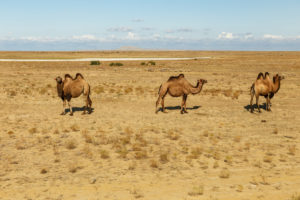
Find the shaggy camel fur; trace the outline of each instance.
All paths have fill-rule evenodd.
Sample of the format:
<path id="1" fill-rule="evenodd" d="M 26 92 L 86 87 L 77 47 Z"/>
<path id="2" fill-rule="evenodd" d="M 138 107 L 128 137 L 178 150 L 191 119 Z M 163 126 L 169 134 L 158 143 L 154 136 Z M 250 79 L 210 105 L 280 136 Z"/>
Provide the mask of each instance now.
<path id="1" fill-rule="evenodd" d="M 187 113 L 186 108 L 186 104 L 187 96 L 190 94 L 196 94 L 200 93 L 204 84 L 208 82 L 205 80 L 201 79 L 197 81 L 197 85 L 195 87 L 190 84 L 184 77 L 184 74 L 180 74 L 177 76 L 171 76 L 168 80 L 167 82 L 163 83 L 160 87 L 158 92 L 159 96 L 156 102 L 156 111 L 154 112 L 158 113 L 159 109 L 157 108 L 161 100 L 162 110 L 163 112 L 167 112 L 165 110 L 164 103 L 164 99 L 167 94 L 169 94 L 173 97 L 178 97 L 183 96 L 181 106 L 181 114 L 186 113 Z"/>
<path id="2" fill-rule="evenodd" d="M 260 109 L 258 101 L 259 100 L 259 96 L 264 96 L 266 99 L 266 109 L 267 111 L 271 111 L 270 106 L 270 100 L 274 95 L 274 94 L 278 92 L 280 88 L 280 81 L 284 79 L 284 76 L 279 76 L 277 73 L 274 77 L 273 75 L 273 81 L 269 78 L 269 74 L 267 71 L 264 76 L 263 73 L 259 73 L 256 81 L 252 85 L 250 89 L 251 98 L 250 103 L 251 111 L 252 113 L 254 109 L 252 104 L 253 102 L 253 98 L 255 95 L 256 99 L 256 104 L 259 112 L 261 112 Z"/>
<path id="3" fill-rule="evenodd" d="M 61 77 L 58 77 L 55 79 L 57 83 L 57 88 L 58 96 L 62 99 L 63 103 L 63 110 L 61 114 L 62 115 L 66 114 L 65 109 L 66 101 L 68 101 L 68 105 L 70 110 L 70 115 L 73 115 L 73 111 L 70 103 L 71 99 L 72 98 L 76 98 L 80 96 L 82 93 L 85 97 L 85 102 L 86 104 L 84 108 L 83 115 L 84 113 L 85 115 L 87 108 L 89 113 L 91 113 L 91 108 L 92 102 L 89 96 L 90 94 L 90 88 L 89 84 L 88 84 L 80 73 L 77 73 L 75 79 L 72 78 L 69 74 L 65 74 L 65 78 L 63 81 Z"/>

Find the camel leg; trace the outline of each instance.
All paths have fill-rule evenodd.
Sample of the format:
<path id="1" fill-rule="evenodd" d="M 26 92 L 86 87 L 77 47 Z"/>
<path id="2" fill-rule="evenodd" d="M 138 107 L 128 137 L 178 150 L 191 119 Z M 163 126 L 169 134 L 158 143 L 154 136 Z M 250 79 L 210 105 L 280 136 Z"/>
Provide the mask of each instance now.
<path id="1" fill-rule="evenodd" d="M 253 99 L 254 95 L 255 94 L 251 93 L 250 106 L 251 112 L 252 114 L 254 109 L 253 106 Z"/>
<path id="2" fill-rule="evenodd" d="M 86 110 L 87 110 L 89 104 L 88 97 L 87 95 L 86 97 L 85 104 L 83 113 L 82 114 L 82 115 L 86 114 Z"/>
<path id="3" fill-rule="evenodd" d="M 73 116 L 72 105 L 71 107 L 70 101 L 69 99 L 68 104 L 70 111 L 70 116 Z"/>
<path id="4" fill-rule="evenodd" d="M 259 105 L 259 95 L 257 95 L 256 98 L 256 103 L 258 110 L 258 112 L 261 112 Z"/>
<path id="5" fill-rule="evenodd" d="M 92 111 L 92 107 L 91 109 L 92 103 L 92 102 L 88 94 L 88 101 L 89 109 L 88 113 L 90 114 Z"/>
<path id="6" fill-rule="evenodd" d="M 186 105 L 187 97 L 189 96 L 185 95 L 184 96 L 184 112 L 187 113 L 188 113 L 186 109 Z"/>
<path id="7" fill-rule="evenodd" d="M 162 107 L 162 111 L 163 113 L 167 113 L 167 111 L 165 109 L 164 104 L 164 100 L 165 96 L 163 96 L 161 102 Z"/>
<path id="8" fill-rule="evenodd" d="M 267 111 L 271 111 L 270 104 L 270 96 L 268 94 L 267 99 Z"/>
<path id="9" fill-rule="evenodd" d="M 63 100 L 63 110 L 61 114 L 61 115 L 65 115 L 66 114 L 65 109 L 66 104 L 66 100 Z"/>
<path id="10" fill-rule="evenodd" d="M 161 100 L 161 96 L 160 94 L 156 102 L 156 108 L 155 113 L 157 114 L 159 110 L 158 108 L 157 108 Z"/>

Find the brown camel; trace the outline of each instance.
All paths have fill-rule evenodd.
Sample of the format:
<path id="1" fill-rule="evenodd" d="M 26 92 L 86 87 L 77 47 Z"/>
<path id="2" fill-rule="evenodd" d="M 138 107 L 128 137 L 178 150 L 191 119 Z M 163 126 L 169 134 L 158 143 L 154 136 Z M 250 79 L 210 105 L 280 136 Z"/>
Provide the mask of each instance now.
<path id="1" fill-rule="evenodd" d="M 259 112 L 261 112 L 260 109 L 258 102 L 259 98 L 259 96 L 264 96 L 266 99 L 266 109 L 267 111 L 271 111 L 270 106 L 270 100 L 274 95 L 274 94 L 278 92 L 280 88 L 280 81 L 284 79 L 284 76 L 281 76 L 277 74 L 274 76 L 273 77 L 273 81 L 269 78 L 269 74 L 267 71 L 264 76 L 263 73 L 259 73 L 256 81 L 252 85 L 250 89 L 251 98 L 250 103 L 251 111 L 252 113 L 254 109 L 252 104 L 253 102 L 253 98 L 255 95 L 256 99 L 256 104 Z"/>
<path id="2" fill-rule="evenodd" d="M 178 97 L 183 96 L 182 102 L 181 105 L 181 114 L 186 113 L 187 113 L 186 108 L 186 104 L 187 96 L 190 94 L 196 94 L 200 93 L 204 84 L 207 83 L 207 80 L 201 79 L 197 81 L 197 85 L 195 87 L 190 84 L 184 77 L 184 74 L 180 74 L 177 76 L 171 76 L 168 80 L 167 82 L 163 83 L 160 87 L 158 92 L 159 96 L 156 102 L 156 113 L 158 113 L 159 109 L 157 108 L 161 100 L 162 110 L 163 112 L 167 112 L 165 110 L 164 103 L 164 99 L 167 94 L 169 94 L 173 97 Z"/>
<path id="3" fill-rule="evenodd" d="M 89 96 L 90 94 L 90 87 L 89 85 L 80 73 L 77 73 L 75 79 L 72 78 L 69 74 L 65 74 L 65 78 L 63 81 L 61 77 L 58 77 L 55 79 L 57 83 L 57 89 L 58 95 L 63 101 L 63 110 L 61 114 L 62 115 L 66 114 L 65 110 L 66 100 L 68 101 L 68 105 L 70 110 L 70 115 L 73 115 L 73 111 L 70 103 L 71 99 L 72 98 L 76 98 L 80 96 L 82 93 L 85 97 L 85 102 L 86 104 L 84 108 L 83 114 L 85 114 L 87 109 L 88 109 L 88 113 L 91 113 L 91 108 L 92 102 Z"/>

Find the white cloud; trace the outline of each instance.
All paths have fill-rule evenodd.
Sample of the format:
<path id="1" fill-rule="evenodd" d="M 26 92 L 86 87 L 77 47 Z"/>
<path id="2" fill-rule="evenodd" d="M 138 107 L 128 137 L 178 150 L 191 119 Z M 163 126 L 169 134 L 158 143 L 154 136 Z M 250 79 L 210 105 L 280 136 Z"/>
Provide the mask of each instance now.
<path id="1" fill-rule="evenodd" d="M 128 33 L 125 39 L 132 40 L 139 40 L 139 38 L 136 34 L 132 32 L 128 32 Z"/>
<path id="2" fill-rule="evenodd" d="M 76 40 L 97 40 L 97 38 L 93 35 L 87 34 L 85 35 L 75 36 L 71 37 Z"/>
<path id="3" fill-rule="evenodd" d="M 108 29 L 107 30 L 107 31 L 114 32 L 130 32 L 134 29 L 127 27 L 113 27 Z"/>
<path id="4" fill-rule="evenodd" d="M 266 39 L 283 39 L 283 36 L 279 35 L 265 34 L 264 34 L 263 38 Z"/>
<path id="5" fill-rule="evenodd" d="M 227 32 L 222 32 L 222 33 L 218 35 L 218 39 L 234 39 L 233 33 Z"/>

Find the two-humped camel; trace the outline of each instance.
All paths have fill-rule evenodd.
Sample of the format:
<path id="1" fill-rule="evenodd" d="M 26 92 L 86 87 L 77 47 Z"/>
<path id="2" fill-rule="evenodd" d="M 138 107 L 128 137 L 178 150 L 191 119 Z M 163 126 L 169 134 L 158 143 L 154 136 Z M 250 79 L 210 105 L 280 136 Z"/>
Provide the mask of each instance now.
<path id="1" fill-rule="evenodd" d="M 273 76 L 273 80 L 270 79 L 269 74 L 267 71 L 264 76 L 263 73 L 259 73 L 255 82 L 256 83 L 253 83 L 250 89 L 251 98 L 250 103 L 251 111 L 252 113 L 254 109 L 252 104 L 253 102 L 253 98 L 255 95 L 256 99 L 256 104 L 259 112 L 261 112 L 260 109 L 258 101 L 259 100 L 259 96 L 264 96 L 266 99 L 266 109 L 267 111 L 271 111 L 270 106 L 271 103 L 270 100 L 274 95 L 274 94 L 278 92 L 280 88 L 280 81 L 284 79 L 284 76 L 281 76 L 277 74 Z"/>
<path id="2" fill-rule="evenodd" d="M 208 82 L 206 81 L 208 80 L 200 79 L 197 81 L 197 85 L 195 87 L 188 82 L 184 77 L 184 74 L 180 74 L 177 76 L 171 76 L 168 80 L 167 82 L 163 83 L 160 87 L 158 92 L 159 96 L 156 102 L 156 113 L 159 111 L 158 106 L 161 100 L 162 110 L 164 112 L 165 112 L 164 101 L 165 96 L 168 94 L 173 97 L 178 97 L 183 96 L 181 106 L 181 114 L 186 113 L 187 113 L 186 108 L 186 104 L 187 96 L 190 94 L 196 94 L 200 93 L 204 84 Z"/>
<path id="3" fill-rule="evenodd" d="M 84 108 L 83 115 L 84 113 L 85 115 L 87 108 L 89 113 L 91 113 L 91 108 L 92 102 L 89 96 L 90 94 L 90 87 L 89 85 L 80 73 L 77 73 L 75 79 L 72 78 L 69 74 L 65 74 L 65 78 L 63 81 L 61 77 L 58 77 L 55 79 L 57 83 L 57 88 L 58 96 L 62 99 L 63 103 L 63 110 L 61 114 L 62 115 L 66 114 L 65 109 L 66 101 L 68 101 L 68 105 L 70 110 L 70 115 L 73 115 L 73 111 L 70 103 L 71 99 L 72 98 L 76 98 L 80 96 L 82 93 L 85 97 L 85 102 L 86 104 Z"/>

